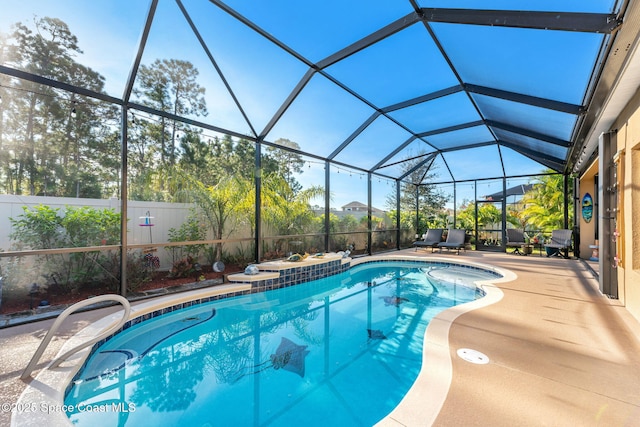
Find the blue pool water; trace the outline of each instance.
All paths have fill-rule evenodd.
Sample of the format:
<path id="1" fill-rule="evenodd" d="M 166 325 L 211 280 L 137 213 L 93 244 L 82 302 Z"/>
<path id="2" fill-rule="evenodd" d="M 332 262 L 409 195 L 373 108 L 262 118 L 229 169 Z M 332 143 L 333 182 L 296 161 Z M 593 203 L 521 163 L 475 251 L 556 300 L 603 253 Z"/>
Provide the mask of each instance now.
<path id="1" fill-rule="evenodd" d="M 67 394 L 68 416 L 78 426 L 306 426 L 370 426 L 382 419 L 398 404 L 415 380 L 421 368 L 424 333 L 431 318 L 443 310 L 480 297 L 473 282 L 496 277 L 496 273 L 447 264 L 392 261 L 362 264 L 340 274 L 292 287 L 211 302 L 172 312 L 138 324 L 113 337 L 94 352 Z"/>

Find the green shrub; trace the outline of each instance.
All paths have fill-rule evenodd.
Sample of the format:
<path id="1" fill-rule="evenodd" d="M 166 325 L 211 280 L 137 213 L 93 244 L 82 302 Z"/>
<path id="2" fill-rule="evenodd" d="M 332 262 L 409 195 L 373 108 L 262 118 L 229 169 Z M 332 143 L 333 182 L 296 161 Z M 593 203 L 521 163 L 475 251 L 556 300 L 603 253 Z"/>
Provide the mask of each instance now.
<path id="1" fill-rule="evenodd" d="M 9 218 L 12 225 L 11 239 L 15 241 L 13 247 L 19 249 L 44 249 L 88 247 L 120 243 L 120 214 L 110 209 L 97 209 L 89 207 L 66 207 L 62 215 L 59 210 L 41 204 L 32 208 L 23 205 L 23 213 L 16 218 Z M 109 272 L 102 264 L 105 256 L 100 250 L 65 254 L 47 254 L 39 257 L 37 263 L 40 275 L 45 278 L 45 284 L 53 284 L 68 292 L 74 291 L 91 282 L 99 283 L 108 278 Z"/>
<path id="2" fill-rule="evenodd" d="M 169 242 L 177 242 L 198 241 L 205 240 L 206 236 L 206 230 L 196 214 L 192 212 L 186 220 L 178 229 L 170 228 L 168 232 L 168 238 Z M 193 244 L 182 246 L 169 246 L 165 248 L 171 255 L 173 265 L 189 256 L 198 260 L 200 255 L 205 250 L 206 244 Z"/>

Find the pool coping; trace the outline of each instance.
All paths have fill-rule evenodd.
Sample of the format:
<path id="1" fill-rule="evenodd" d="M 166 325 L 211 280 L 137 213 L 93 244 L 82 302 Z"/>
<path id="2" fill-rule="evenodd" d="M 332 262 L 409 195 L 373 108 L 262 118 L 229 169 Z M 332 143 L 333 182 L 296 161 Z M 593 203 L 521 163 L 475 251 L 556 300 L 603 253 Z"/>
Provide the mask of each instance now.
<path id="1" fill-rule="evenodd" d="M 449 328 L 455 319 L 466 312 L 498 302 L 503 296 L 502 292 L 494 283 L 514 280 L 516 275 L 510 271 L 485 264 L 463 261 L 459 259 L 440 257 L 434 258 L 403 255 L 384 255 L 357 258 L 351 261 L 351 267 L 373 261 L 398 261 L 443 262 L 493 271 L 504 276 L 476 282 L 477 287 L 485 292 L 486 297 L 445 310 L 432 319 L 425 334 L 424 343 L 423 362 L 429 360 L 429 367 L 421 370 L 415 382 L 397 407 L 376 425 L 380 426 L 432 425 L 444 403 L 452 378 L 452 362 L 448 339 Z M 73 426 L 64 409 L 64 397 L 67 388 L 93 350 L 89 347 L 75 354 L 57 368 L 51 369 L 50 364 L 41 370 L 35 378 L 28 382 L 12 413 L 11 427 L 52 425 L 57 426 Z M 168 306 L 234 293 L 250 293 L 250 285 L 223 284 L 218 286 L 155 298 L 133 306 L 130 318 L 156 312 Z M 58 356 L 71 348 L 88 340 L 118 321 L 122 315 L 122 310 L 96 321 L 67 340 L 60 350 Z"/>
<path id="2" fill-rule="evenodd" d="M 422 426 L 429 426 L 434 423 L 446 399 L 453 377 L 453 369 L 452 358 L 456 350 L 449 347 L 449 330 L 456 318 L 468 312 L 497 303 L 503 298 L 503 292 L 495 284 L 515 280 L 516 274 L 508 270 L 484 264 L 464 261 L 460 262 L 459 258 L 394 256 L 378 257 L 384 260 L 402 260 L 413 259 L 426 261 L 433 260 L 442 260 L 447 263 L 467 265 L 496 272 L 503 276 L 476 282 L 477 287 L 486 292 L 484 297 L 467 303 L 452 307 L 436 315 L 430 322 L 426 331 L 423 343 L 423 362 L 422 367 L 414 383 L 399 404 L 387 416 L 377 423 L 375 427 Z"/>

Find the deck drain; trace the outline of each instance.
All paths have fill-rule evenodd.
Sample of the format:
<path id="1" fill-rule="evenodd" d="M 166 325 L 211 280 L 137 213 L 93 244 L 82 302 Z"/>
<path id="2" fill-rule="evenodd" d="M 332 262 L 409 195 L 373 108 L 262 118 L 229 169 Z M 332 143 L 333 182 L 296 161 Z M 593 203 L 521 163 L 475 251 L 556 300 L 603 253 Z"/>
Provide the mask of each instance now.
<path id="1" fill-rule="evenodd" d="M 489 358 L 484 354 L 478 351 L 472 349 L 462 348 L 457 350 L 458 356 L 464 360 L 476 364 L 489 364 Z"/>

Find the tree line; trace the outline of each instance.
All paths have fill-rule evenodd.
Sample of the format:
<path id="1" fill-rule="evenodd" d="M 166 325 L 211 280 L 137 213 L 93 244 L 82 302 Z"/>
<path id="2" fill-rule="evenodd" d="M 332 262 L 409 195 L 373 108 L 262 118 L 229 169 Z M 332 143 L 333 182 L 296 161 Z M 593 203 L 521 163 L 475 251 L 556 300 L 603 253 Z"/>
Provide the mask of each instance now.
<path id="1" fill-rule="evenodd" d="M 119 195 L 121 188 L 120 110 L 118 106 L 32 82 L 1 75 L 0 83 L 0 193 L 65 197 L 105 198 Z M 206 186 L 216 185 L 231 174 L 246 179 L 253 179 L 255 159 L 255 143 L 245 139 L 235 139 L 228 135 L 205 136 L 204 130 L 162 117 L 133 113 L 129 116 L 127 140 L 129 188 L 129 198 L 139 200 L 172 201 L 175 194 L 176 177 L 171 173 L 176 170 L 195 176 Z M 17 69 L 101 93 L 105 92 L 105 77 L 77 61 L 76 57 L 82 54 L 78 41 L 65 22 L 55 18 L 34 18 L 33 29 L 23 23 L 15 23 L 10 34 L 0 35 L 0 62 Z M 138 71 L 133 93 L 139 103 L 152 108 L 179 116 L 206 116 L 205 88 L 198 82 L 199 71 L 189 62 L 177 59 L 158 59 L 149 65 L 141 65 Z M 301 172 L 304 161 L 300 155 L 271 147 L 263 155 L 263 174 L 276 173 L 284 177 L 295 193 L 302 190 L 294 175 Z M 282 139 L 275 143 L 295 149 L 299 148 L 297 143 Z"/>
<path id="2" fill-rule="evenodd" d="M 8 194 L 87 198 L 121 197 L 121 112 L 119 106 L 40 84 L 3 75 L 0 79 L 0 193 Z M 209 238 L 224 239 L 241 226 L 254 236 L 256 188 L 254 184 L 256 145 L 253 141 L 222 134 L 210 135 L 203 129 L 163 117 L 130 110 L 127 125 L 127 155 L 128 197 L 133 200 L 194 203 L 199 208 L 198 219 L 209 231 Z M 0 37 L 0 60 L 13 68 L 105 94 L 105 77 L 75 60 L 82 54 L 77 39 L 65 22 L 55 18 L 35 18 L 32 28 L 22 23 L 14 24 L 11 33 Z M 305 161 L 296 142 L 280 138 L 262 151 L 260 173 L 262 180 L 261 196 L 262 220 L 267 223 L 271 234 L 278 235 L 315 232 L 324 227 L 324 221 L 316 217 L 310 207 L 311 199 L 325 197 L 322 185 L 303 188 L 297 179 L 304 171 Z M 190 62 L 178 59 L 157 59 L 150 64 L 138 67 L 132 98 L 138 103 L 175 116 L 204 116 L 208 114 L 205 98 L 206 88 L 198 82 L 199 72 Z M 214 258 L 221 259 L 221 245 L 217 245 Z"/>

